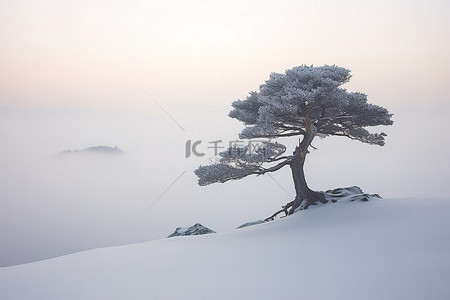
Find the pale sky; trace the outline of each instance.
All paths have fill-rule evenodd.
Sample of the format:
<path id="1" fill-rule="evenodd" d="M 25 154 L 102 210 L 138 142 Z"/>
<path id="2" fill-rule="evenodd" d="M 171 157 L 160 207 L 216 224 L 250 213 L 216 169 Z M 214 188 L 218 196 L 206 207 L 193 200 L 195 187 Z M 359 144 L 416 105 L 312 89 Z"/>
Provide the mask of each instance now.
<path id="1" fill-rule="evenodd" d="M 449 91 L 447 80 L 449 76 L 449 1 L 217 1 L 45 1 L 2 1 L 0 5 L 0 54 L 0 89 L 1 103 L 11 105 L 64 105 L 103 108 L 145 107 L 148 99 L 133 94 L 137 82 L 150 90 L 160 101 L 175 103 L 180 106 L 216 101 L 224 94 L 227 103 L 237 97 L 244 97 L 248 91 L 256 89 L 268 76 L 269 72 L 280 72 L 300 64 L 335 64 L 352 69 L 354 76 L 351 87 L 360 89 L 381 104 L 390 105 L 417 103 L 426 98 L 436 104 L 443 104 Z M 195 97 L 201 91 L 206 97 Z M 197 98 L 193 104 L 191 97 Z"/>
<path id="2" fill-rule="evenodd" d="M 193 169 L 213 158 L 207 142 L 216 140 L 229 141 L 236 139 L 243 125 L 227 116 L 233 101 L 244 98 L 266 80 L 271 72 L 282 72 L 300 64 L 314 65 L 333 64 L 351 69 L 353 76 L 346 89 L 368 94 L 369 102 L 386 107 L 394 114 L 394 126 L 380 129 L 388 134 L 385 147 L 376 147 L 345 139 L 329 138 L 313 142 L 319 148 L 307 157 L 306 178 L 312 188 L 322 190 L 358 184 L 364 191 L 388 197 L 447 197 L 450 133 L 450 70 L 450 1 L 331 1 L 195 1 L 0 1 L 0 244 L 3 248 L 0 265 L 22 262 L 84 249 L 165 237 L 177 227 L 200 222 L 216 231 L 232 229 L 246 222 L 266 217 L 291 200 L 293 186 L 288 169 L 272 174 L 278 183 L 266 176 L 204 187 L 197 187 Z M 128 153 L 126 158 L 116 161 L 74 161 L 53 163 L 50 157 L 61 150 L 84 148 L 97 145 L 118 146 Z M 208 153 L 204 158 L 184 157 L 186 140 L 202 140 L 201 151 Z"/>

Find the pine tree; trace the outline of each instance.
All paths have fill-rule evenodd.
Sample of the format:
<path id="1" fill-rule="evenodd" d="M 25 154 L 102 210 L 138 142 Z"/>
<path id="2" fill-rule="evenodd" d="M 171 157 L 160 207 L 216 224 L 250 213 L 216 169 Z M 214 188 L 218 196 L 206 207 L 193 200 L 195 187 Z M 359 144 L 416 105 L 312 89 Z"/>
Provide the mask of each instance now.
<path id="1" fill-rule="evenodd" d="M 386 108 L 367 103 L 367 95 L 356 92 L 348 92 L 340 86 L 350 80 L 350 70 L 336 66 L 324 66 L 318 67 L 302 65 L 288 70 L 284 74 L 272 73 L 267 81 L 261 85 L 258 92 L 250 92 L 245 100 L 238 100 L 232 103 L 233 108 L 229 116 L 243 122 L 246 126 L 239 135 L 241 139 L 268 139 L 255 149 L 251 150 L 249 146 L 231 147 L 220 154 L 221 158 L 218 163 L 199 167 L 195 172 L 202 186 L 218 182 L 240 179 L 253 174 L 260 175 L 278 170 L 285 166 L 290 166 L 296 193 L 295 199 L 287 204 L 273 216 L 281 212 L 291 214 L 301 205 L 305 208 L 318 202 L 326 202 L 323 193 L 311 190 L 305 181 L 304 167 L 305 159 L 314 137 L 342 136 L 365 143 L 384 146 L 386 133 L 370 133 L 365 127 L 394 124 Z M 286 147 L 272 140 L 279 137 L 290 137 L 300 136 L 299 143 L 291 155 L 285 155 Z"/>

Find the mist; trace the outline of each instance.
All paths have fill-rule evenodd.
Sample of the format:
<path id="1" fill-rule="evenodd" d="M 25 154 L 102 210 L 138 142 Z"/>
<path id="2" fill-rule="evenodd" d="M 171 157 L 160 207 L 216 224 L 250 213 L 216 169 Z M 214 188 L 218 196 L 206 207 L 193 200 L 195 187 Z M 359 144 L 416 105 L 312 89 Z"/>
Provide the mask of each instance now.
<path id="1" fill-rule="evenodd" d="M 1 265 L 9 265 L 33 261 L 87 249 L 149 240 L 166 237 L 177 227 L 195 222 L 202 222 L 219 229 L 233 229 L 251 217 L 254 204 L 261 205 L 261 201 L 242 203 L 241 200 L 265 195 L 267 191 L 258 191 L 257 184 L 233 191 L 229 187 L 214 189 L 202 189 L 196 183 L 196 178 L 192 171 L 201 163 L 207 163 L 214 155 L 214 151 L 207 148 L 209 139 L 227 137 L 219 134 L 204 139 L 206 133 L 191 136 L 179 128 L 160 109 L 155 116 L 150 115 L 104 114 L 93 111 L 70 109 L 26 109 L 9 107 L 1 109 L 1 167 L 0 175 L 1 223 L 0 242 L 2 246 Z M 59 153 L 69 149 L 78 150 L 97 145 L 117 146 L 125 152 L 118 154 L 73 152 L 69 153 Z M 188 139 L 203 140 L 203 147 L 198 150 L 208 154 L 207 158 L 186 157 L 186 143 Z M 271 203 L 267 198 L 267 209 L 255 209 L 254 217 L 263 217 L 284 202 Z M 236 132 L 231 131 L 227 135 L 236 139 Z"/>
<path id="2" fill-rule="evenodd" d="M 29 1 L 5 1 L 1 2 L 0 87 L 0 266 L 15 265 L 94 248 L 141 242 L 166 237 L 178 227 L 200 223 L 218 232 L 232 230 L 243 223 L 266 218 L 295 197 L 289 167 L 267 176 L 249 177 L 242 180 L 199 187 L 193 170 L 216 159 L 214 141 L 222 148 L 236 140 L 244 125 L 227 116 L 233 101 L 244 98 L 266 80 L 272 72 L 280 72 L 298 65 L 336 65 L 350 69 L 353 76 L 345 89 L 368 94 L 368 102 L 385 107 L 393 114 L 394 126 L 368 129 L 387 133 L 386 146 L 372 146 L 343 138 L 315 139 L 305 167 L 306 179 L 311 189 L 322 190 L 357 185 L 366 193 L 379 193 L 384 198 L 407 197 L 447 197 L 450 137 L 449 34 L 448 1 L 348 1 L 344 4 L 331 1 L 300 2 L 296 1 L 189 1 L 134 1 L 132 5 L 122 1 L 82 1 L 70 3 L 47 0 L 38 2 Z M 79 153 L 57 155 L 64 150 L 80 150 L 99 145 L 122 148 L 123 154 Z M 200 141 L 197 150 L 205 155 L 200 157 L 186 151 L 188 141 Z M 298 139 L 279 139 L 292 151 Z"/>
<path id="3" fill-rule="evenodd" d="M 0 223 L 1 265 L 6 266 L 38 260 L 93 248 L 133 243 L 166 237 L 177 227 L 199 222 L 219 231 L 231 230 L 248 221 L 265 218 L 295 196 L 289 168 L 273 174 L 203 187 L 198 187 L 193 170 L 201 164 L 206 164 L 215 159 L 212 141 L 223 140 L 219 145 L 225 147 L 228 141 L 236 140 L 241 124 L 227 117 L 227 111 L 212 113 L 203 119 L 204 125 L 200 126 L 181 115 L 179 124 L 183 123 L 183 131 L 156 104 L 152 114 L 102 113 L 96 110 L 1 108 L 0 137 L 2 141 L 0 153 Z M 311 152 L 307 159 L 306 176 L 311 187 L 320 190 L 355 185 L 370 193 L 378 193 L 384 197 L 445 197 L 447 188 L 446 172 L 450 167 L 446 152 L 450 144 L 445 111 L 405 110 L 394 115 L 394 126 L 382 128 L 389 135 L 385 147 L 371 146 L 342 138 L 326 138 L 313 143 L 318 149 Z M 57 154 L 67 149 L 76 150 L 98 145 L 117 146 L 125 152 L 120 154 L 90 153 Z M 198 151 L 204 153 L 204 157 L 187 156 L 185 143 L 189 140 L 200 140 Z M 282 141 L 292 148 L 296 142 L 296 138 Z M 426 136 L 430 143 L 420 143 Z M 422 126 L 416 126 L 419 118 Z"/>

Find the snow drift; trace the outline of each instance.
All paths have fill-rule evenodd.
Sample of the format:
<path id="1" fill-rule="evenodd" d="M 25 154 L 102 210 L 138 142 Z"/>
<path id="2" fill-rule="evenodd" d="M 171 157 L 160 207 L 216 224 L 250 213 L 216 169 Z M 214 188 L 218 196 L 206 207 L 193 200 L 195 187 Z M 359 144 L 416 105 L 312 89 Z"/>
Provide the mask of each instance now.
<path id="1" fill-rule="evenodd" d="M 428 199 L 375 199 L 367 202 L 340 202 L 324 206 L 319 209 L 308 209 L 282 219 L 227 232 L 208 235 L 172 238 L 124 246 L 91 250 L 57 258 L 13 267 L 0 268 L 0 298 L 5 300 L 22 299 L 275 299 L 448 299 L 450 292 L 448 281 L 450 277 L 450 204 L 448 200 Z"/>

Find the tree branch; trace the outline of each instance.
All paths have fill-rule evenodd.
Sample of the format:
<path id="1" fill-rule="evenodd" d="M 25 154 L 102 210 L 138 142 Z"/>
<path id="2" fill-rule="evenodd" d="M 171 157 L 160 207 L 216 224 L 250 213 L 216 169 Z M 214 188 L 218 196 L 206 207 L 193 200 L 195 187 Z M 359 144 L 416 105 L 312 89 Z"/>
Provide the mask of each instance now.
<path id="1" fill-rule="evenodd" d="M 272 167 L 268 168 L 264 168 L 262 167 L 258 168 L 258 171 L 252 174 L 262 175 L 269 172 L 273 172 L 278 170 L 287 165 L 291 164 L 292 160 L 292 156 L 290 156 L 286 158 L 286 160 Z"/>
<path id="2" fill-rule="evenodd" d="M 351 116 L 343 116 L 329 117 L 325 117 L 317 119 L 317 121 L 325 120 L 329 120 L 333 121 L 331 120 L 347 119 L 351 119 L 356 117 L 358 116 L 353 115 Z"/>
<path id="3" fill-rule="evenodd" d="M 278 134 L 271 136 L 272 138 L 281 137 L 287 137 L 300 135 L 304 135 L 304 133 L 302 132 L 291 132 L 293 133 L 279 134 Z"/>
<path id="4" fill-rule="evenodd" d="M 273 162 L 278 161 L 284 159 L 292 159 L 293 156 L 291 155 L 289 156 L 283 156 L 272 159 L 268 159 L 267 162 Z"/>
<path id="5" fill-rule="evenodd" d="M 291 126 L 283 124 L 277 124 L 276 126 L 280 128 L 286 129 L 286 131 L 290 130 L 295 131 L 297 131 L 302 134 L 305 134 L 306 132 L 303 128 L 295 126 Z"/>

